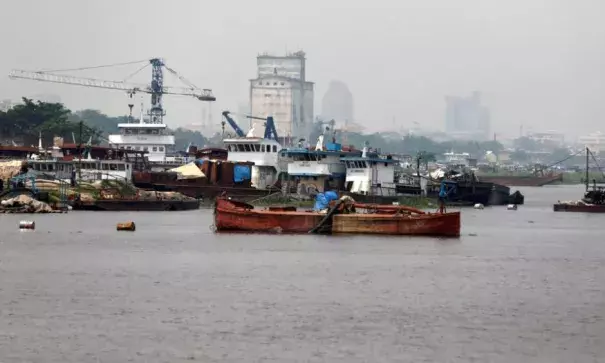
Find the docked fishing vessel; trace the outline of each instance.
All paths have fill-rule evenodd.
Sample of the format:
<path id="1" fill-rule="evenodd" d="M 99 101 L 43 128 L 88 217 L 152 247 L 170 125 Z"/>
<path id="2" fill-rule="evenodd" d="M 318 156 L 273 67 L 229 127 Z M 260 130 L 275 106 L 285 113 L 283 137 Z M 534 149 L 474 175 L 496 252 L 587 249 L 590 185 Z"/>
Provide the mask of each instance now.
<path id="1" fill-rule="evenodd" d="M 584 197 L 578 201 L 565 201 L 563 202 L 559 201 L 553 205 L 553 210 L 556 212 L 572 212 L 595 213 L 605 213 L 605 188 L 598 187 L 596 181 L 593 181 L 593 185 L 592 190 L 589 190 L 589 160 L 591 155 L 595 160 L 596 158 L 592 154 L 589 148 L 586 148 L 585 189 Z"/>
<path id="2" fill-rule="evenodd" d="M 449 170 L 438 169 L 429 174 L 430 179 L 435 182 L 429 182 L 427 186 L 427 196 L 432 197 L 437 197 L 439 190 L 441 180 L 448 180 L 457 183 L 456 193 L 450 196 L 451 203 L 473 205 L 478 203 L 486 206 L 491 205 L 524 204 L 524 197 L 518 190 L 511 194 L 510 187 L 489 182 L 480 181 L 472 170 L 464 170 L 460 171 L 451 169 Z"/>
<path id="3" fill-rule="evenodd" d="M 287 188 L 291 185 L 295 186 L 297 194 L 302 195 L 329 190 L 343 190 L 345 186 L 347 165 L 340 159 L 347 157 L 357 157 L 362 155 L 360 150 L 343 149 L 341 144 L 335 142 L 335 138 L 330 142 L 324 144 L 324 136 L 323 134 L 318 137 L 316 145 L 314 149 L 302 147 L 302 146 L 284 149 L 281 150 L 279 159 L 280 169 L 286 171 L 280 180 L 283 185 Z"/>

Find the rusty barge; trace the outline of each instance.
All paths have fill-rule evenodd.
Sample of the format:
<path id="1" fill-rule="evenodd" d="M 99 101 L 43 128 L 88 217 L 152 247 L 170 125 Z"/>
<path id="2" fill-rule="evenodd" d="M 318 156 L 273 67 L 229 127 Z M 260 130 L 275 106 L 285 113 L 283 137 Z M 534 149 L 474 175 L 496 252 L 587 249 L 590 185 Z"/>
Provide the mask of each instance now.
<path id="1" fill-rule="evenodd" d="M 260 210 L 251 205 L 222 196 L 216 199 L 214 214 L 215 225 L 217 232 L 230 232 L 302 234 L 312 233 L 335 234 L 368 234 L 391 235 L 417 235 L 451 237 L 460 237 L 460 212 L 447 212 L 442 209 L 438 212 L 432 213 L 405 206 L 367 204 L 355 203 L 350 197 L 344 197 L 332 204 L 331 208 L 323 213 L 318 211 L 298 211 L 293 208 L 271 208 Z"/>

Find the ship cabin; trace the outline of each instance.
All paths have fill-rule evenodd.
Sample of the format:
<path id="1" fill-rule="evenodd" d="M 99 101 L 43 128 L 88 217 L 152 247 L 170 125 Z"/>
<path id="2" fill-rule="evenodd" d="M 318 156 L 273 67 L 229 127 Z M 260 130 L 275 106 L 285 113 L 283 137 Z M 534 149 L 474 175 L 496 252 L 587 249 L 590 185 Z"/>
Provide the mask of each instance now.
<path id="1" fill-rule="evenodd" d="M 0 145 L 0 159 L 27 159 L 33 155 L 38 154 L 38 149 L 33 147 L 18 146 Z"/>
<path id="2" fill-rule="evenodd" d="M 390 155 L 384 157 L 374 152 L 368 152 L 365 147 L 362 156 L 340 158 L 345 165 L 346 171 L 345 190 L 352 193 L 356 193 L 366 195 L 381 195 L 386 196 L 393 195 L 397 195 L 395 179 L 395 169 L 399 162 Z"/>
<path id="3" fill-rule="evenodd" d="M 295 148 L 283 149 L 280 153 L 280 163 L 284 165 L 283 169 L 287 171 L 287 181 L 296 184 L 298 194 L 307 194 L 312 191 L 324 192 L 326 190 L 343 189 L 345 184 L 346 170 L 345 164 L 341 162 L 341 158 L 360 156 L 361 151 L 344 151 L 339 143 L 327 143 L 319 148 L 311 149 L 299 147 Z"/>
<path id="4" fill-rule="evenodd" d="M 282 146 L 276 141 L 272 139 L 246 137 L 242 138 L 224 139 L 223 141 L 228 153 L 227 160 L 232 162 L 251 163 L 255 163 L 251 167 L 251 180 L 252 186 L 258 189 L 267 189 L 274 185 L 278 180 L 279 171 L 278 160 L 278 156 Z"/>
<path id="5" fill-rule="evenodd" d="M 98 146 L 87 146 L 76 144 L 63 144 L 53 148 L 46 158 L 29 159 L 27 163 L 30 172 L 41 177 L 54 178 L 64 180 L 78 179 L 90 181 L 101 180 L 113 180 L 132 181 L 132 171 L 145 168 L 144 152 L 121 149 L 115 149 Z"/>
<path id="6" fill-rule="evenodd" d="M 31 173 L 42 178 L 46 177 L 54 179 L 69 180 L 73 178 L 80 180 L 92 181 L 101 180 L 111 180 L 132 181 L 133 164 L 124 160 L 96 160 L 92 159 L 72 160 L 55 160 L 50 159 L 46 160 L 28 160 L 28 168 Z"/>
<path id="7" fill-rule="evenodd" d="M 148 160 L 153 163 L 170 161 L 170 157 L 166 156 L 175 143 L 175 137 L 166 124 L 146 122 L 141 115 L 141 119 L 139 123 L 122 123 L 118 124 L 119 132 L 118 134 L 109 135 L 109 145 L 119 149 L 147 152 Z"/>

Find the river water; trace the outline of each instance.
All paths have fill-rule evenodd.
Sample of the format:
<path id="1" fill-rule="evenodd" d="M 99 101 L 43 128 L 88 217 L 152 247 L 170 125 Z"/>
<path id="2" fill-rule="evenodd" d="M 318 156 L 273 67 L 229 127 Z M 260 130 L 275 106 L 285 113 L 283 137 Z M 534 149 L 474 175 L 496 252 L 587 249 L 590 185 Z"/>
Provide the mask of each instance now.
<path id="1" fill-rule="evenodd" d="M 514 212 L 502 207 L 462 210 L 463 236 L 459 239 L 383 237 L 274 236 L 212 234 L 212 211 L 136 213 L 73 212 L 63 215 L 0 215 L 0 362 L 432 362 L 605 362 L 605 215 L 552 212 L 552 202 L 579 198 L 582 187 L 521 188 L 527 203 Z M 116 232 L 115 223 L 132 220 L 137 223 L 137 232 Z M 16 226 L 22 218 L 36 221 L 36 231 L 20 232 Z"/>

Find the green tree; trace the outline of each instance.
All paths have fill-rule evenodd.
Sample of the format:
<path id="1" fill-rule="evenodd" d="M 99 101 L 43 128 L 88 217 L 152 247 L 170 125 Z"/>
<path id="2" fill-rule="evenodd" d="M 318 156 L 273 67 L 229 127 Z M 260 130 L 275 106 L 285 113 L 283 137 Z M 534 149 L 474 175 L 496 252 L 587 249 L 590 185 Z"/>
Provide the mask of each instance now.
<path id="1" fill-rule="evenodd" d="M 516 149 L 520 149 L 526 151 L 537 151 L 541 149 L 541 145 L 539 143 L 532 139 L 528 137 L 521 137 L 514 140 L 514 145 Z"/>
<path id="2" fill-rule="evenodd" d="M 510 158 L 512 161 L 519 162 L 525 162 L 529 160 L 530 159 L 529 155 L 526 151 L 518 149 L 517 149 L 510 154 Z"/>

